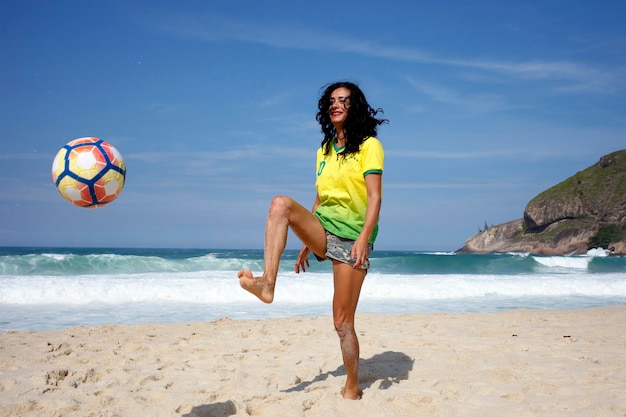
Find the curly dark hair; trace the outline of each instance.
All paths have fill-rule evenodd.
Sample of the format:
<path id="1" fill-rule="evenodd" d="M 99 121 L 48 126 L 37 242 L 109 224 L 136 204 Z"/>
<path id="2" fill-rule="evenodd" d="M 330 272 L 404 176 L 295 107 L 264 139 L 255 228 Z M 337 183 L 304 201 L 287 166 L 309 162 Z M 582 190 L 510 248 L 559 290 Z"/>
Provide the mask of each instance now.
<path id="1" fill-rule="evenodd" d="M 384 123 L 388 123 L 387 119 L 379 119 L 375 117 L 378 113 L 384 113 L 381 108 L 373 109 L 368 103 L 362 91 L 356 84 L 346 81 L 342 81 L 329 84 L 321 88 L 325 91 L 321 94 L 318 104 L 318 111 L 316 115 L 316 120 L 321 124 L 321 130 L 324 135 L 321 145 L 324 150 L 324 154 L 328 154 L 333 139 L 337 137 L 337 133 L 334 125 L 332 124 L 329 113 L 330 103 L 330 97 L 333 91 L 339 88 L 345 88 L 350 91 L 348 113 L 346 120 L 343 127 L 346 140 L 346 145 L 344 150 L 341 154 L 345 156 L 359 151 L 361 145 L 366 138 L 376 136 L 378 126 Z"/>

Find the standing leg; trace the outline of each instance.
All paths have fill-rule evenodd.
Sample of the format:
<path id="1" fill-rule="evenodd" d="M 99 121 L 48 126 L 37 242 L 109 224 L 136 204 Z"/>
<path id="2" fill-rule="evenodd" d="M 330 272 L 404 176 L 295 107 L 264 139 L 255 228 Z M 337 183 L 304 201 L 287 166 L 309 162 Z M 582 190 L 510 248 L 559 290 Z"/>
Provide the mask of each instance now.
<path id="1" fill-rule="evenodd" d="M 279 196 L 273 198 L 266 223 L 264 250 L 264 271 L 262 276 L 255 278 L 250 270 L 241 270 L 238 274 L 241 286 L 264 302 L 269 303 L 273 302 L 275 284 L 278 272 L 281 256 L 286 246 L 289 226 L 294 232 L 311 251 L 321 256 L 325 255 L 326 239 L 325 231 L 318 219 L 307 209 L 288 197 Z"/>
<path id="2" fill-rule="evenodd" d="M 333 261 L 334 286 L 333 309 L 333 315 L 334 325 L 340 340 L 342 355 L 347 377 L 343 393 L 343 398 L 350 399 L 361 399 L 362 393 L 359 384 L 359 360 L 360 352 L 358 339 L 354 328 L 355 314 L 362 286 L 367 271 L 360 269 L 355 269 L 345 263 Z"/>

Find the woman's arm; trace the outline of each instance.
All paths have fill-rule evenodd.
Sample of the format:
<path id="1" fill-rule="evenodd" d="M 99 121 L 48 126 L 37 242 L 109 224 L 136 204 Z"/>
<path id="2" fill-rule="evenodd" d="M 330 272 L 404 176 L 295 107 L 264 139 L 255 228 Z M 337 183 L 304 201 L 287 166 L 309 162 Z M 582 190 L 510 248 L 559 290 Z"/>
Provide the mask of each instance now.
<path id="1" fill-rule="evenodd" d="M 379 218 L 382 199 L 382 174 L 372 173 L 365 177 L 367 192 L 368 203 L 367 207 L 366 216 L 363 228 L 351 251 L 351 259 L 356 259 L 355 268 L 359 267 L 365 260 L 367 256 L 367 245 L 377 223 Z"/>

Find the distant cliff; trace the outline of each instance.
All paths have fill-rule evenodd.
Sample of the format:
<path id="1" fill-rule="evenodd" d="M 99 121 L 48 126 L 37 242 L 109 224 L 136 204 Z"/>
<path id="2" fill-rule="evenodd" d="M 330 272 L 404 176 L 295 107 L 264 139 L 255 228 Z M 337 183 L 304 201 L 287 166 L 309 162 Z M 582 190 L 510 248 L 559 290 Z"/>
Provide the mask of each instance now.
<path id="1" fill-rule="evenodd" d="M 541 193 L 534 198 L 527 204 L 521 219 L 489 227 L 468 239 L 458 252 L 467 253 L 523 252 L 551 255 L 584 254 L 590 248 L 601 247 L 612 250 L 615 255 L 626 255 L 626 150 L 621 150 L 604 156 L 595 164 Z"/>

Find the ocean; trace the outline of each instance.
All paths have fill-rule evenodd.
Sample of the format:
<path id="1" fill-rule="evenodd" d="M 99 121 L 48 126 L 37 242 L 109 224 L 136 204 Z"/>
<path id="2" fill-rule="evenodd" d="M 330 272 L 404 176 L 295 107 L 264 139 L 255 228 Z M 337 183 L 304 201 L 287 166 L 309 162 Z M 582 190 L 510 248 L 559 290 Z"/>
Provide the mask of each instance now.
<path id="1" fill-rule="evenodd" d="M 0 247 L 0 332 L 15 330 L 43 330 L 106 324 L 164 323 L 210 321 L 226 317 L 237 319 L 308 316 L 330 316 L 333 289 L 330 263 L 311 260 L 311 268 L 306 273 L 296 274 L 293 269 L 297 251 L 286 251 L 281 262 L 274 303 L 267 306 L 239 287 L 236 271 L 248 267 L 257 275 L 263 267 L 262 250 L 149 249 L 34 248 Z M 626 257 L 607 256 L 603 250 L 593 250 L 582 256 L 538 256 L 526 254 L 459 254 L 443 252 L 375 251 L 371 259 L 372 265 L 363 287 L 357 313 L 445 313 L 495 311 L 523 308 L 573 309 L 626 304 Z"/>

